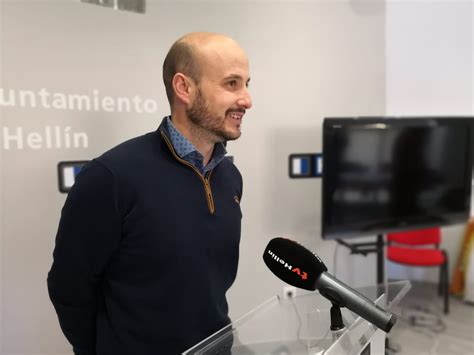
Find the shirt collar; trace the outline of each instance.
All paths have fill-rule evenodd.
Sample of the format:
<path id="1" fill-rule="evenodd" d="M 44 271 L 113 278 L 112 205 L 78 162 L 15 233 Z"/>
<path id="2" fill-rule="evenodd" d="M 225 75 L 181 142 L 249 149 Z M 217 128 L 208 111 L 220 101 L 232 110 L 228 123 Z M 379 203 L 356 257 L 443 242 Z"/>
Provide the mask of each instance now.
<path id="1" fill-rule="evenodd" d="M 170 137 L 171 141 L 176 152 L 182 159 L 187 155 L 197 150 L 193 144 L 183 135 L 178 131 L 172 122 L 170 115 L 166 119 L 166 127 Z"/>
<path id="2" fill-rule="evenodd" d="M 212 169 L 222 161 L 227 153 L 224 143 L 215 143 L 214 149 L 212 157 L 208 164 L 203 168 L 203 158 L 202 154 L 198 152 L 195 146 L 183 135 L 178 130 L 174 125 L 171 119 L 171 115 L 165 118 L 166 125 L 165 126 L 171 140 L 171 142 L 177 154 L 183 159 L 189 162 L 199 169 L 203 173 L 204 173 Z"/>

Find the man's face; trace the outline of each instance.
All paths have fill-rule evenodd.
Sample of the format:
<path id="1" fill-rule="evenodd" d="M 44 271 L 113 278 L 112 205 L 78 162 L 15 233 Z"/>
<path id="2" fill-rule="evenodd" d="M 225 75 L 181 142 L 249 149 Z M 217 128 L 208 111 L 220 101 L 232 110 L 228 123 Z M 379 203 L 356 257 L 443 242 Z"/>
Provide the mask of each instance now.
<path id="1" fill-rule="evenodd" d="M 213 142 L 219 142 L 238 139 L 241 134 L 241 123 L 246 110 L 250 108 L 252 104 L 248 89 L 249 76 L 248 63 L 244 53 L 238 46 L 227 45 L 216 50 L 210 50 L 202 59 L 202 76 L 200 81 L 196 86 L 196 92 L 193 100 L 187 111 L 188 117 L 193 124 L 204 131 Z"/>

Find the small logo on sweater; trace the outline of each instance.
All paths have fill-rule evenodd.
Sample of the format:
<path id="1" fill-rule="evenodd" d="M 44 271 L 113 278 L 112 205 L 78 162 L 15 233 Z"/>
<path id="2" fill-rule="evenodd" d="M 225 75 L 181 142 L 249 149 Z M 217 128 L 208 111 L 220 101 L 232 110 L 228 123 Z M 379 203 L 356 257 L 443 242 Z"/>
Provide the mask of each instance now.
<path id="1" fill-rule="evenodd" d="M 234 202 L 238 204 L 240 204 L 240 200 L 238 196 L 235 195 L 234 198 Z"/>

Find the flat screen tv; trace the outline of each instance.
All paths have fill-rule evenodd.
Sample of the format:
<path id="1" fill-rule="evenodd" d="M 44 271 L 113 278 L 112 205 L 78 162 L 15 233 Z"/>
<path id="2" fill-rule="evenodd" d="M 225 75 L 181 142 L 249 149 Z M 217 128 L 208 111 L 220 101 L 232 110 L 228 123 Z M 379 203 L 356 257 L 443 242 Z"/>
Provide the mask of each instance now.
<path id="1" fill-rule="evenodd" d="M 390 232 L 453 224 L 467 221 L 470 214 L 470 208 L 472 177 L 472 155 L 471 130 L 473 117 L 424 117 L 410 118 L 372 117 L 370 118 L 325 118 L 323 125 L 323 161 L 322 200 L 322 233 L 324 239 L 340 239 L 368 235 L 378 235 Z"/>

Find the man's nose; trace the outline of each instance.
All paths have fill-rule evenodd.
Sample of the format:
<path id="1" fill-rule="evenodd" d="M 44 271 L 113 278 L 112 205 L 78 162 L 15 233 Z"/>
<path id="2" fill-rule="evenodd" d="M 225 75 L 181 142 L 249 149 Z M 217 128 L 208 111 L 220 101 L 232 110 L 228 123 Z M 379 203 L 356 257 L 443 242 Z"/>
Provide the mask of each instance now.
<path id="1" fill-rule="evenodd" d="M 250 109 L 252 106 L 252 100 L 249 92 L 247 88 L 246 87 L 243 91 L 242 95 L 237 102 L 237 103 L 240 107 L 244 107 L 246 109 Z"/>

